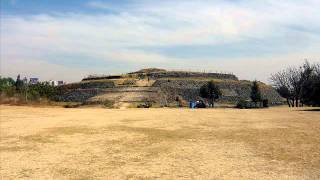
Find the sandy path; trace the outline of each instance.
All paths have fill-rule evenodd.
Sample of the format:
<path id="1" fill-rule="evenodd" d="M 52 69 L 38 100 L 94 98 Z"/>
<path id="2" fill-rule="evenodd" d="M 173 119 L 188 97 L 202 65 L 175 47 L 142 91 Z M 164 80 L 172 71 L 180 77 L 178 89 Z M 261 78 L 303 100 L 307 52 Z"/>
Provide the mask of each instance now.
<path id="1" fill-rule="evenodd" d="M 0 145 L 1 165 L 0 173 L 2 179 L 152 179 L 320 179 L 320 112 L 283 108 L 274 108 L 262 110 L 212 109 L 201 110 L 179 109 L 138 109 L 110 110 L 94 108 L 76 109 L 0 106 L 1 112 L 0 129 L 1 141 Z"/>

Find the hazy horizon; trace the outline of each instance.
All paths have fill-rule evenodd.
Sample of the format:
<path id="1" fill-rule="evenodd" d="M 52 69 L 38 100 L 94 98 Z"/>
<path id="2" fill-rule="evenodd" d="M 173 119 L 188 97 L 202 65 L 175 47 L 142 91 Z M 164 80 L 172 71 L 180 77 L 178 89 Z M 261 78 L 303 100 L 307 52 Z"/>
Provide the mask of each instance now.
<path id="1" fill-rule="evenodd" d="M 57 0 L 1 0 L 0 48 L 1 54 L 1 76 L 9 76 L 15 78 L 19 73 L 23 77 L 38 77 L 42 80 L 64 80 L 68 82 L 75 82 L 90 74 L 115 74 L 131 72 L 144 68 L 163 68 L 169 70 L 183 70 L 232 73 L 241 79 L 252 80 L 256 79 L 267 83 L 271 73 L 276 72 L 288 66 L 299 66 L 306 58 L 311 62 L 319 62 L 320 52 L 320 0 L 286 0 L 282 1 L 270 0 L 263 1 L 235 0 L 166 0 L 158 2 L 149 0 L 71 0 L 67 1 Z"/>

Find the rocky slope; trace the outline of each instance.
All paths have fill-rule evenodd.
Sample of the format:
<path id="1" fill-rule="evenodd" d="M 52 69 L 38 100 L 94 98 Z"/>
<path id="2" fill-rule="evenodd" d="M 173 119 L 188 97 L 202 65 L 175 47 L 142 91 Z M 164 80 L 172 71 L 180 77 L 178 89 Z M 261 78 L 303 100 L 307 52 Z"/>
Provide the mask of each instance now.
<path id="1" fill-rule="evenodd" d="M 165 95 L 167 102 L 174 102 L 177 97 L 182 97 L 186 101 L 190 101 L 200 99 L 199 95 L 200 87 L 209 81 L 205 80 L 197 80 L 177 79 L 173 80 L 167 79 L 169 80 L 158 80 L 152 85 L 160 88 Z M 250 81 L 245 81 L 223 80 L 213 80 L 219 87 L 222 92 L 222 96 L 219 100 L 219 102 L 230 103 L 236 103 L 241 99 L 245 100 L 250 99 L 251 83 Z M 270 86 L 266 85 L 262 83 L 259 83 L 263 98 L 268 99 L 271 104 L 277 104 L 282 103 L 282 99 L 278 93 Z"/>
<path id="2" fill-rule="evenodd" d="M 91 102 L 102 103 L 106 101 L 112 101 L 116 103 L 126 102 L 126 103 L 149 102 L 155 103 L 163 106 L 167 105 L 174 104 L 177 96 L 185 102 L 202 99 L 199 96 L 199 90 L 201 86 L 209 81 L 213 81 L 221 88 L 223 95 L 218 101 L 225 103 L 236 103 L 241 99 L 250 99 L 250 90 L 252 82 L 248 81 L 239 81 L 235 75 L 229 74 L 206 73 L 192 72 L 170 71 L 159 69 L 145 69 L 133 73 L 129 73 L 124 75 L 93 77 L 85 78 L 82 82 L 66 85 L 60 87 L 60 95 L 55 98 L 59 101 L 72 102 Z M 268 99 L 271 104 L 280 104 L 283 100 L 273 88 L 263 83 L 259 83 L 262 93 L 264 99 Z"/>

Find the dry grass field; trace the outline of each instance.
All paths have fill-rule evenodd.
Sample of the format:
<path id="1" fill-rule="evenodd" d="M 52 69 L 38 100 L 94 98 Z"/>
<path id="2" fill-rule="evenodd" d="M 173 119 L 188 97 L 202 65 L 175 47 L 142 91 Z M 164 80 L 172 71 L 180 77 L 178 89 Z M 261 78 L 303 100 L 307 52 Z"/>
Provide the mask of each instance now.
<path id="1" fill-rule="evenodd" d="M 97 108 L 86 108 L 74 109 L 7 106 L 0 106 L 1 112 L 1 141 L 0 145 L 1 165 L 0 173 L 2 179 L 169 179 L 320 179 L 320 112 L 301 109 L 291 109 L 283 107 L 257 110 L 217 109 L 194 110 L 188 109 L 126 109 L 112 110 Z"/>

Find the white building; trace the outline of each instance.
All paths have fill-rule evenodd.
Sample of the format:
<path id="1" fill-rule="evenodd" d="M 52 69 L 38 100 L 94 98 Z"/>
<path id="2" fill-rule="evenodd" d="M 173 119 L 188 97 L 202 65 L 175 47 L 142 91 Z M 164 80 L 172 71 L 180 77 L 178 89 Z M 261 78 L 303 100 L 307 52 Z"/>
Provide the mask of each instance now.
<path id="1" fill-rule="evenodd" d="M 30 78 L 29 83 L 30 84 L 38 84 L 39 82 L 39 78 Z"/>
<path id="2" fill-rule="evenodd" d="M 64 82 L 60 80 L 61 81 L 57 81 L 51 80 L 49 82 L 50 85 L 55 86 L 59 86 L 64 84 Z"/>

